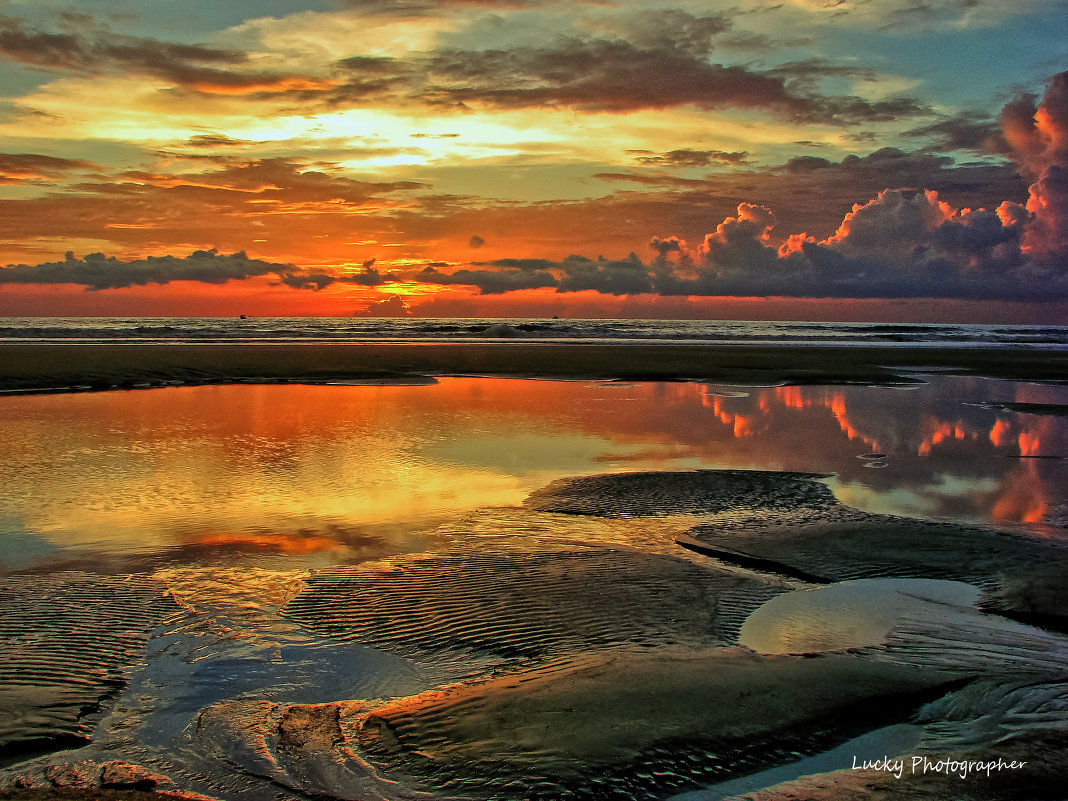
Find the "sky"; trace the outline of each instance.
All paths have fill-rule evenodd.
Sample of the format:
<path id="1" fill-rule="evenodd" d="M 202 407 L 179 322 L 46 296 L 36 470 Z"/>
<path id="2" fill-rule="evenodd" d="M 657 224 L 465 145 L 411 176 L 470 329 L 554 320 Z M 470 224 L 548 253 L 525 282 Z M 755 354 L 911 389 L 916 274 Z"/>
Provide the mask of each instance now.
<path id="1" fill-rule="evenodd" d="M 778 2 L 661 0 L 152 0 L 0 0 L 0 315 L 309 315 L 803 319 L 1068 324 L 1068 1 L 1059 0 L 782 0 Z"/>

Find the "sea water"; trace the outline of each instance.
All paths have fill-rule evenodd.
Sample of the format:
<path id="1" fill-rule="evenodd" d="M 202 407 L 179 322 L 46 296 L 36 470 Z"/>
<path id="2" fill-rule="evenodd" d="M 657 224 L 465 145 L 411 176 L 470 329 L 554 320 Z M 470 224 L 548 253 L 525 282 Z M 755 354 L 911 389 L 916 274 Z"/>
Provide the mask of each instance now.
<path id="1" fill-rule="evenodd" d="M 933 345 L 1060 348 L 1068 346 L 1068 326 L 742 321 L 598 319 L 474 319 L 327 317 L 276 318 L 21 318 L 0 318 L 0 342 L 137 343 L 191 343 L 484 342 L 510 338 L 534 341 L 559 341 L 579 343 L 785 343 L 895 345 Z"/>

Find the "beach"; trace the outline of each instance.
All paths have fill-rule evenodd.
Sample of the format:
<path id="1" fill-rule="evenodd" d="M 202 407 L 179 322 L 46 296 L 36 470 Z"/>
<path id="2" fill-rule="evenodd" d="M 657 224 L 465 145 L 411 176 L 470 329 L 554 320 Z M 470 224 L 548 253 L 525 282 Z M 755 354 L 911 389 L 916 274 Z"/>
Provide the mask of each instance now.
<path id="1" fill-rule="evenodd" d="M 0 701 L 0 791 L 8 797 L 40 798 L 149 791 L 190 799 L 270 799 L 278 796 L 354 799 L 634 799 L 937 798 L 1022 799 L 1054 793 L 1065 773 L 1068 645 L 1065 350 L 945 346 L 505 343 L 344 344 L 0 344 L 0 430 L 10 449 L 0 521 Z M 936 764 L 1005 764 L 996 770 L 886 770 L 895 756 Z"/>
<path id="2" fill-rule="evenodd" d="M 59 391 L 85 387 L 102 389 L 169 382 L 276 381 L 386 380 L 445 375 L 515 376 L 566 379 L 695 380 L 764 384 L 789 383 L 801 384 L 896 381 L 913 369 L 942 370 L 958 374 L 1061 382 L 1068 377 L 1068 350 L 934 346 L 704 345 L 673 345 L 643 344 L 577 345 L 554 342 L 504 342 L 487 344 L 447 343 L 418 344 L 198 345 L 120 344 L 98 345 L 62 344 L 0 344 L 0 391 Z"/>

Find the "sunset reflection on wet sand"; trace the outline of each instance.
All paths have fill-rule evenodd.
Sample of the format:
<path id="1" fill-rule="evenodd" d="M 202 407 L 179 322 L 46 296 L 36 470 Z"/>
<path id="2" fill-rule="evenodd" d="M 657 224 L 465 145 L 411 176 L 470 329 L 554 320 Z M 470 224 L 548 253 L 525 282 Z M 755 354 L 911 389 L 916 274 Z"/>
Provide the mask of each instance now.
<path id="1" fill-rule="evenodd" d="M 814 755 L 879 721 L 855 718 L 854 707 L 895 692 L 917 704 L 962 675 L 991 676 L 1023 659 L 1038 676 L 1068 653 L 1063 639 L 1031 624 L 1062 620 L 1058 577 L 1064 566 L 1068 439 L 1063 386 L 918 373 L 916 384 L 752 387 L 689 382 L 606 382 L 452 377 L 421 385 L 223 385 L 0 398 L 0 434 L 7 445 L 0 525 L 4 569 L 1 678 L 10 679 L 0 740 L 23 782 L 118 755 L 177 789 L 224 799 L 272 797 L 278 785 L 323 796 L 405 799 L 424 792 L 435 798 L 662 798 L 721 780 L 781 763 L 783 748 Z M 916 734 L 935 746 L 950 742 L 936 722 Z M 954 715 L 987 715 L 959 697 Z M 863 605 L 873 623 L 860 628 L 854 612 Z M 755 686 L 774 694 L 759 703 L 749 700 Z M 56 677 L 50 665 L 67 664 L 70 678 Z M 559 730 L 558 716 L 573 714 L 573 726 Z"/>
<path id="2" fill-rule="evenodd" d="M 529 491 L 563 476 L 617 471 L 712 468 L 787 470 L 835 474 L 830 481 L 841 501 L 869 511 L 1012 525 L 1027 522 L 1038 533 L 1056 533 L 1043 521 L 1064 511 L 1066 428 L 1061 417 L 1003 410 L 997 403 L 1049 403 L 1062 391 L 1053 387 L 973 378 L 927 377 L 925 383 L 898 388 L 862 386 L 741 388 L 684 383 L 596 383 L 446 377 L 431 386 L 221 386 L 1 399 L 6 444 L 5 553 L 23 568 L 90 549 L 94 562 L 111 555 L 147 554 L 199 561 L 198 551 L 232 550 L 253 555 L 284 553 L 314 564 L 365 558 L 369 549 L 424 547 L 414 528 L 480 507 L 518 505 Z"/>

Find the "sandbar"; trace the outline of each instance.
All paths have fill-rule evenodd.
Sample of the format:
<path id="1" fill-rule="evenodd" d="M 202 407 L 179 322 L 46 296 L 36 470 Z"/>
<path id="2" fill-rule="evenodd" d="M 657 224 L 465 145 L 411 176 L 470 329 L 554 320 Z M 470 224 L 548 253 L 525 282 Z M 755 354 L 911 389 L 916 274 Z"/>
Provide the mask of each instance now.
<path id="1" fill-rule="evenodd" d="M 1011 379 L 1060 382 L 1068 380 L 1068 350 L 924 346 L 817 346 L 789 343 L 780 345 L 505 343 L 303 344 L 0 344 L 0 392 L 49 392 L 91 389 L 139 388 L 180 383 L 390 381 L 439 376 L 497 376 L 577 380 L 687 380 L 756 385 L 862 383 L 906 383 L 917 380 L 911 373 L 924 370 Z"/>

